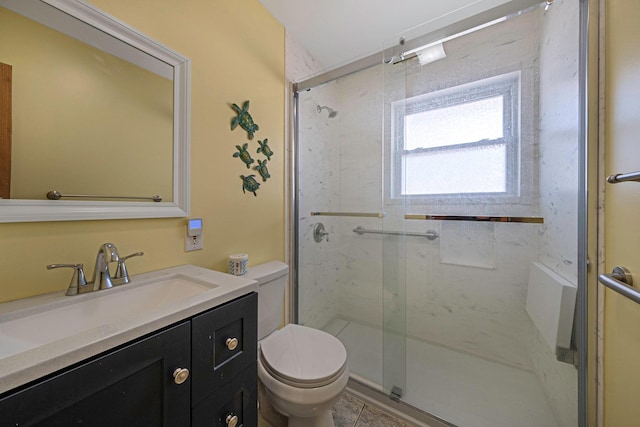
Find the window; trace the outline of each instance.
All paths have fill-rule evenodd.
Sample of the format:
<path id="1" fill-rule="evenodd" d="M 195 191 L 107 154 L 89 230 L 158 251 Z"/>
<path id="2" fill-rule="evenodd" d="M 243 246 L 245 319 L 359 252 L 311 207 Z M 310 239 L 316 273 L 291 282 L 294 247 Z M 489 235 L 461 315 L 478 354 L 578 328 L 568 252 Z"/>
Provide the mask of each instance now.
<path id="1" fill-rule="evenodd" d="M 480 197 L 514 197 L 519 195 L 519 110 L 520 72 L 514 72 L 435 92 L 421 95 L 394 103 L 392 109 L 393 158 L 391 183 L 392 197 L 429 198 L 443 198 L 463 195 L 467 198 Z"/>

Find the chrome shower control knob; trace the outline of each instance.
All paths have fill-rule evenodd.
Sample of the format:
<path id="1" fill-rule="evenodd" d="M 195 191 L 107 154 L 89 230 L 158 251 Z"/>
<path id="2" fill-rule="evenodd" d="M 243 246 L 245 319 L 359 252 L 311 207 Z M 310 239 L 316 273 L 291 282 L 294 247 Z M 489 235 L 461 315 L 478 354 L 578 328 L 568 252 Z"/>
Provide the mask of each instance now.
<path id="1" fill-rule="evenodd" d="M 226 345 L 229 350 L 232 351 L 236 349 L 237 347 L 239 342 L 237 338 L 228 338 L 226 341 Z"/>
<path id="2" fill-rule="evenodd" d="M 173 373 L 174 380 L 176 384 L 181 384 L 185 382 L 188 379 L 189 375 L 189 370 L 185 368 L 176 368 Z"/>
<path id="3" fill-rule="evenodd" d="M 313 227 L 313 234 L 314 240 L 318 243 L 320 243 L 325 237 L 328 243 L 329 240 L 328 236 L 329 234 L 322 223 L 316 223 Z"/>
<path id="4" fill-rule="evenodd" d="M 225 420 L 228 427 L 236 427 L 236 426 L 238 423 L 239 418 L 235 415 L 231 415 L 231 414 L 227 416 Z"/>

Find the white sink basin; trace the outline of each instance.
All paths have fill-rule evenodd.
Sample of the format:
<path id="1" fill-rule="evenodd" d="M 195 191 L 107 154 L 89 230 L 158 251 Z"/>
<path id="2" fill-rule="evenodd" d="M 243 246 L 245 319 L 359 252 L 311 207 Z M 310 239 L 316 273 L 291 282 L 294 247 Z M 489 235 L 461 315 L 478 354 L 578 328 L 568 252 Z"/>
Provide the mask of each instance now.
<path id="1" fill-rule="evenodd" d="M 234 276 L 191 265 L 185 265 L 134 276 L 129 284 L 74 296 L 64 296 L 64 290 L 0 304 L 0 393 L 11 389 L 168 326 L 257 290 L 257 282 L 243 277 Z"/>
<path id="2" fill-rule="evenodd" d="M 182 275 L 178 275 L 127 289 L 125 285 L 109 290 L 98 291 L 93 294 L 94 298 L 33 314 L 10 321 L 0 323 L 0 359 L 104 325 L 153 309 L 159 309 L 172 303 L 212 289 L 219 286 Z"/>

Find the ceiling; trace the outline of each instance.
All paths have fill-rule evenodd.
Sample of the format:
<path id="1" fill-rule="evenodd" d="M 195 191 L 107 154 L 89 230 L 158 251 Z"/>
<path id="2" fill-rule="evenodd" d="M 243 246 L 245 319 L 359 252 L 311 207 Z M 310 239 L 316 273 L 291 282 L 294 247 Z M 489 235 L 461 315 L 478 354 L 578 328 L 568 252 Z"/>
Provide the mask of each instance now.
<path id="1" fill-rule="evenodd" d="M 506 3 L 513 0 L 266 0 L 259 0 L 268 11 L 283 25 L 291 36 L 304 46 L 309 53 L 326 69 L 332 69 L 395 45 L 402 36 L 408 40 L 439 29 L 453 23 Z"/>

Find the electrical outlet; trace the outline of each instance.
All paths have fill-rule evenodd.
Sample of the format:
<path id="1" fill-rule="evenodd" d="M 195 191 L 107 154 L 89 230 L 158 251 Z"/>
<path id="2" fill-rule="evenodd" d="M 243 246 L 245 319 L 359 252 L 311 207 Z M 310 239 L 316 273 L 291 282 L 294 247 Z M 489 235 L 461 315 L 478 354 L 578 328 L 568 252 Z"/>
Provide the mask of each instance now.
<path id="1" fill-rule="evenodd" d="M 203 222 L 202 218 L 189 218 L 186 223 L 185 246 L 185 251 L 193 251 L 202 249 L 202 236 Z"/>
<path id="2" fill-rule="evenodd" d="M 185 242 L 185 251 L 192 251 L 201 250 L 202 248 L 202 237 L 201 235 L 197 236 L 188 236 L 187 234 Z"/>

